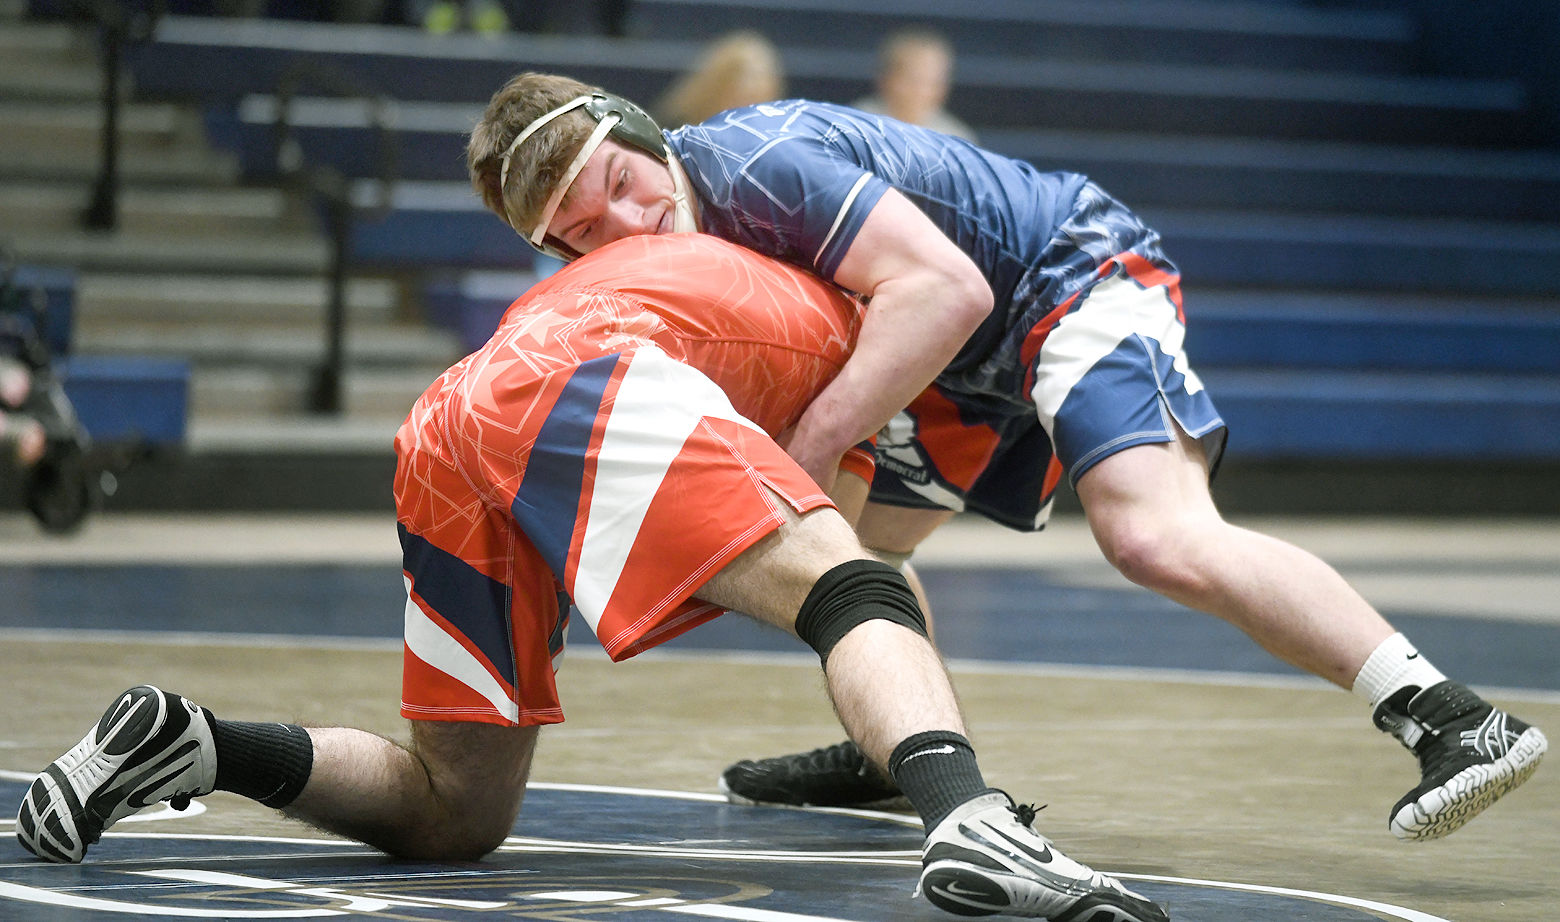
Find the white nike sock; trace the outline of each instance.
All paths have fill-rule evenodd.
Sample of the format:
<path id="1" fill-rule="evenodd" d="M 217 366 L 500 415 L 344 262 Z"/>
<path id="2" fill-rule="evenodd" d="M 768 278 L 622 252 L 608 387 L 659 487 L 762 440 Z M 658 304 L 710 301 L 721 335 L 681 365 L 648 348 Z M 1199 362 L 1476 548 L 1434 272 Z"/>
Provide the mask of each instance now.
<path id="1" fill-rule="evenodd" d="M 1367 660 L 1353 682 L 1352 691 L 1369 702 L 1373 710 L 1383 701 L 1405 686 L 1427 688 L 1448 678 L 1433 665 L 1400 633 L 1394 633 L 1380 644 Z"/>

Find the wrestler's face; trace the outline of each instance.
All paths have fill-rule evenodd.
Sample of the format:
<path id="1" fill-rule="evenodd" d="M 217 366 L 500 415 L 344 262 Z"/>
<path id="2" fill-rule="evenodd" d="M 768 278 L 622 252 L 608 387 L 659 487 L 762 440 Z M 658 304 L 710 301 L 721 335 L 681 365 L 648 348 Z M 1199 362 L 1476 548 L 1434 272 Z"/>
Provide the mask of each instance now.
<path id="1" fill-rule="evenodd" d="M 582 254 L 624 237 L 642 234 L 658 234 L 672 232 L 674 222 L 674 187 L 669 166 L 640 149 L 621 144 L 609 137 L 590 156 L 561 202 L 548 228 L 549 235 Z"/>

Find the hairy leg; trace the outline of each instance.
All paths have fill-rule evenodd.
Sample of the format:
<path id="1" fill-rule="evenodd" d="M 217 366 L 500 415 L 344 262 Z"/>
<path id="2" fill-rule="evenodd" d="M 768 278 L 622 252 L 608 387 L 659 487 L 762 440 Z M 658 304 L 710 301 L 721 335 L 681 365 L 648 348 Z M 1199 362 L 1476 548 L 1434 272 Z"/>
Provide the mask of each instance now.
<path id="1" fill-rule="evenodd" d="M 468 722 L 412 721 L 412 744 L 407 747 L 369 732 L 348 728 L 307 728 L 314 745 L 314 764 L 306 787 L 285 812 L 328 831 L 348 836 L 400 857 L 443 860 L 473 860 L 489 852 L 503 842 L 518 815 L 539 729 Z"/>
<path id="2" fill-rule="evenodd" d="M 937 528 L 955 516 L 951 510 L 902 507 L 869 501 L 862 510 L 857 523 L 857 532 L 863 545 L 872 550 L 904 555 L 910 553 Z"/>
<path id="3" fill-rule="evenodd" d="M 853 628 L 830 652 L 826 673 L 829 692 L 842 724 L 868 757 L 882 767 L 897 743 L 915 734 L 936 729 L 965 733 L 954 692 L 938 655 L 927 638 L 898 624 L 873 619 Z M 868 557 L 844 519 L 831 509 L 820 509 L 795 517 L 733 561 L 701 589 L 698 597 L 794 632 L 796 615 L 819 577 L 840 563 Z"/>
<path id="4" fill-rule="evenodd" d="M 1129 579 L 1192 608 L 1218 616 L 1242 629 L 1274 656 L 1348 689 L 1370 653 L 1395 631 L 1335 570 L 1308 552 L 1287 543 L 1225 522 L 1215 507 L 1209 489 L 1207 464 L 1199 443 L 1182 432 L 1177 442 L 1136 446 L 1106 458 L 1079 478 L 1077 491 L 1093 533 L 1107 559 Z"/>

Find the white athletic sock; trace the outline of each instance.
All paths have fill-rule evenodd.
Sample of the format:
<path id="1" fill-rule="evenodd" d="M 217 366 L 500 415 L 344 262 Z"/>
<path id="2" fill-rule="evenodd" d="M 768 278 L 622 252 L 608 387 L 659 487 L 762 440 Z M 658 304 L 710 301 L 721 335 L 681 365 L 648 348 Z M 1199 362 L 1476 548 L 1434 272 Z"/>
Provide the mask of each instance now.
<path id="1" fill-rule="evenodd" d="M 1426 688 L 1446 680 L 1446 676 L 1433 665 L 1400 633 L 1394 633 L 1380 644 L 1367 660 L 1353 682 L 1352 691 L 1369 702 L 1373 710 L 1394 693 L 1407 686 Z"/>

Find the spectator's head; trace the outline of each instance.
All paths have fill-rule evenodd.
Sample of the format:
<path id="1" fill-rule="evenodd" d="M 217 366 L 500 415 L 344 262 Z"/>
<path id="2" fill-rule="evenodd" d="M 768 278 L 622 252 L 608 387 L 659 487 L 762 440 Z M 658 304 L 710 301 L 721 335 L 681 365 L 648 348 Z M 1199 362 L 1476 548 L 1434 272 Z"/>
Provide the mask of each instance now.
<path id="1" fill-rule="evenodd" d="M 896 32 L 887 37 L 880 48 L 876 81 L 877 90 L 888 115 L 911 124 L 923 124 L 943 107 L 951 85 L 953 65 L 953 52 L 947 41 L 936 32 L 923 29 L 910 29 Z"/>
<path id="2" fill-rule="evenodd" d="M 783 66 L 778 51 L 764 36 L 754 31 L 743 30 L 728 34 L 710 45 L 693 68 L 676 81 L 657 103 L 655 109 L 663 124 L 669 127 L 700 122 L 728 109 L 775 100 L 785 94 L 785 84 Z"/>

